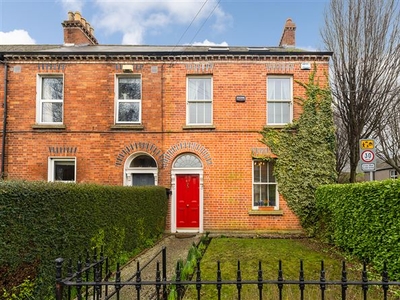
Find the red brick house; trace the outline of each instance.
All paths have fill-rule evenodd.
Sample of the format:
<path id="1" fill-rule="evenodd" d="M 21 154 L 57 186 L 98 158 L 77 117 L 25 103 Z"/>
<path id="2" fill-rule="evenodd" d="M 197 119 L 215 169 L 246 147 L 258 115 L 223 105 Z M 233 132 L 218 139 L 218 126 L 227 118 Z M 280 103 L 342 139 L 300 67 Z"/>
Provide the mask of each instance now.
<path id="1" fill-rule="evenodd" d="M 278 192 L 279 186 L 273 175 L 273 161 L 267 162 L 259 158 L 272 155 L 267 147 L 259 142 L 263 126 L 280 127 L 298 117 L 302 110 L 293 99 L 304 95 L 304 91 L 295 81 L 308 81 L 311 66 L 316 63 L 319 82 L 326 82 L 330 52 L 303 51 L 295 48 L 295 24 L 288 18 L 278 47 L 217 47 L 184 45 L 160 46 L 99 45 L 89 24 L 77 13 L 69 13 L 69 20 L 63 21 L 64 45 L 0 45 L 0 113 L 4 120 L 0 122 L 1 142 L 1 173 L 3 179 L 15 179 L 98 183 L 113 185 L 161 185 L 171 189 L 168 231 L 181 232 L 226 231 L 232 230 L 251 231 L 300 230 L 300 224 Z"/>

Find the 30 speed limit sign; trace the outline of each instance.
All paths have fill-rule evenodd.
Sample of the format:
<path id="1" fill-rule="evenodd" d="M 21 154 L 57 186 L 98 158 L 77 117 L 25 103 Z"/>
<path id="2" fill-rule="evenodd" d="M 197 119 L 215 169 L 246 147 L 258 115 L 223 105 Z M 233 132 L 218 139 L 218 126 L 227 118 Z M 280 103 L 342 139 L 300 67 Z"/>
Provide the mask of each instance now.
<path id="1" fill-rule="evenodd" d="M 361 158 L 363 162 L 367 162 L 368 163 L 374 161 L 375 157 L 375 155 L 373 151 L 369 150 L 364 150 L 361 154 Z"/>

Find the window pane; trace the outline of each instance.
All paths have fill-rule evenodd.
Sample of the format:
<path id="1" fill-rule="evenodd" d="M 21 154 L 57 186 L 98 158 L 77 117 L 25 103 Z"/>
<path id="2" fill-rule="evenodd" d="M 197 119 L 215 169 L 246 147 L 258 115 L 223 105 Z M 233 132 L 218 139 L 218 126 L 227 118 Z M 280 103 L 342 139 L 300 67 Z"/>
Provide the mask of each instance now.
<path id="1" fill-rule="evenodd" d="M 212 106 L 210 102 L 206 102 L 208 103 L 204 103 L 204 123 L 211 124 L 211 108 Z"/>
<path id="2" fill-rule="evenodd" d="M 55 103 L 49 102 L 46 102 L 42 103 L 42 122 L 62 122 L 62 103 L 60 102 Z"/>
<path id="3" fill-rule="evenodd" d="M 118 121 L 123 122 L 138 122 L 139 120 L 139 112 L 140 106 L 139 108 L 139 103 L 135 102 L 121 102 L 119 103 L 118 116 Z"/>
<path id="4" fill-rule="evenodd" d="M 254 161 L 256 162 L 254 162 L 253 173 L 253 182 L 260 182 L 261 176 L 261 170 L 259 166 L 258 165 L 259 162 Z"/>
<path id="5" fill-rule="evenodd" d="M 211 79 L 209 78 L 189 78 L 188 81 L 188 100 L 207 100 L 211 99 Z"/>
<path id="6" fill-rule="evenodd" d="M 196 112 L 196 103 L 190 103 L 188 104 L 189 114 L 189 124 L 190 122 L 192 124 L 197 123 Z"/>
<path id="7" fill-rule="evenodd" d="M 59 100 L 63 99 L 63 78 L 51 77 L 47 77 L 49 78 L 42 78 L 42 92 L 41 99 L 45 99 L 43 100 L 50 99 L 48 100 L 55 99 Z"/>
<path id="8" fill-rule="evenodd" d="M 121 99 L 141 99 L 141 93 L 140 78 L 119 78 L 118 81 L 118 98 Z"/>
<path id="9" fill-rule="evenodd" d="M 253 185 L 253 190 L 254 188 L 253 195 L 254 195 L 253 204 L 254 206 L 258 206 L 262 205 L 261 196 L 261 185 Z"/>
<path id="10" fill-rule="evenodd" d="M 269 78 L 268 81 L 268 87 L 267 85 L 268 93 L 268 100 L 291 100 L 291 84 L 290 86 L 291 79 L 289 78 Z"/>
<path id="11" fill-rule="evenodd" d="M 276 204 L 276 185 L 274 184 L 272 184 L 267 186 L 268 188 L 268 193 L 267 191 L 268 198 L 267 196 L 268 201 L 268 205 L 271 206 L 275 206 Z"/>
<path id="12" fill-rule="evenodd" d="M 268 166 L 268 182 L 276 182 L 276 181 L 275 177 L 273 173 L 274 169 L 274 163 L 270 162 Z"/>
<path id="13" fill-rule="evenodd" d="M 75 181 L 75 167 L 74 162 L 67 162 L 55 161 L 54 164 L 54 172 L 55 170 L 54 179 L 56 181 Z"/>
<path id="14" fill-rule="evenodd" d="M 145 155 L 141 155 L 135 158 L 134 158 L 130 165 L 130 167 L 136 167 L 149 168 L 153 168 L 157 167 L 156 164 L 156 163 L 152 157 Z"/>
<path id="15" fill-rule="evenodd" d="M 189 123 L 194 124 L 211 124 L 211 108 L 212 106 L 210 102 L 191 102 L 193 103 L 188 103 L 189 115 Z"/>
<path id="16" fill-rule="evenodd" d="M 269 102 L 267 108 L 268 118 L 268 122 L 269 124 L 273 123 L 282 124 L 289 123 L 290 121 L 290 102 Z"/>
<path id="17" fill-rule="evenodd" d="M 132 174 L 132 185 L 135 186 L 142 186 L 151 185 L 155 185 L 154 175 L 152 174 L 139 174 L 136 173 Z"/>

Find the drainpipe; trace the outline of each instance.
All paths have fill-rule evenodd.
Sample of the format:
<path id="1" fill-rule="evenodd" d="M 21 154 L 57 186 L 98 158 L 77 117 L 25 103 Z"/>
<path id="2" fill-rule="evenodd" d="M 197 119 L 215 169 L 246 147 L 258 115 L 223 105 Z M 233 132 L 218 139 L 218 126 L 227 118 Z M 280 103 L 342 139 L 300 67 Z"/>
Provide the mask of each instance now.
<path id="1" fill-rule="evenodd" d="M 7 75 L 8 67 L 7 63 L 3 60 L 4 66 L 4 105 L 3 107 L 4 111 L 3 120 L 2 141 L 1 163 L 1 179 L 5 179 L 5 172 L 4 174 L 5 168 L 4 164 L 5 162 L 5 151 L 6 137 L 6 133 L 7 111 Z"/>

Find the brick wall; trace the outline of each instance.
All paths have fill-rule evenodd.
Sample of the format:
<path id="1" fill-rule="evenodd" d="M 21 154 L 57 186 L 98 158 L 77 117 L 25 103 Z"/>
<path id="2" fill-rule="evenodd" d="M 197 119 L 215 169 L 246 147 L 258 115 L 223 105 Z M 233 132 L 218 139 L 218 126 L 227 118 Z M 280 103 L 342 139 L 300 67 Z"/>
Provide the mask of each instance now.
<path id="1" fill-rule="evenodd" d="M 249 215 L 252 205 L 252 148 L 266 147 L 258 141 L 262 136 L 258 133 L 266 123 L 266 81 L 268 75 L 288 74 L 303 82 L 307 81 L 311 71 L 299 69 L 303 59 L 292 58 L 288 61 L 275 60 L 265 61 L 216 60 L 198 63 L 212 64 L 212 68 L 192 69 L 193 62 L 150 63 L 140 62 L 134 65 L 134 73 L 140 74 L 142 79 L 142 128 L 116 128 L 114 121 L 114 87 L 116 74 L 122 74 L 121 61 L 105 62 L 71 61 L 46 63 L 38 61 L 28 63 L 18 62 L 9 65 L 8 102 L 9 107 L 6 160 L 6 170 L 10 179 L 47 180 L 48 157 L 72 156 L 77 158 L 77 181 L 103 184 L 122 185 L 124 181 L 124 162 L 134 153 L 141 152 L 151 154 L 157 160 L 159 185 L 171 187 L 172 161 L 182 153 L 189 152 L 195 153 L 202 160 L 204 176 L 204 230 L 300 230 L 298 220 L 287 207 L 283 198 L 279 203 L 284 215 Z M 60 73 L 64 76 L 64 129 L 54 129 L 35 126 L 36 106 L 36 88 L 37 74 Z M 200 75 L 211 74 L 213 78 L 213 128 L 199 129 L 187 129 L 186 124 L 186 79 L 188 75 Z M 327 61 L 317 59 L 318 70 L 317 77 L 321 82 L 326 82 L 325 75 L 328 69 Z M 304 90 L 294 83 L 294 97 L 304 97 Z M 302 109 L 294 102 L 294 118 L 298 117 Z M 246 101 L 241 103 L 234 100 L 237 95 L 246 95 Z M 0 98 L 4 89 L 0 71 Z M 21 66 L 20 73 L 13 72 L 13 66 Z M 167 159 L 162 160 L 162 154 L 168 153 Z"/>

